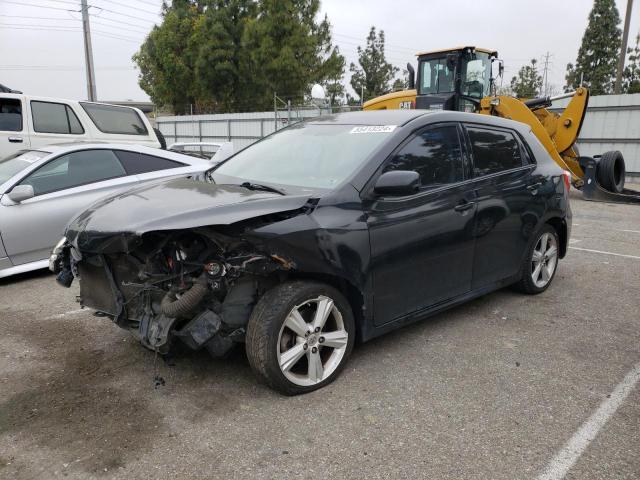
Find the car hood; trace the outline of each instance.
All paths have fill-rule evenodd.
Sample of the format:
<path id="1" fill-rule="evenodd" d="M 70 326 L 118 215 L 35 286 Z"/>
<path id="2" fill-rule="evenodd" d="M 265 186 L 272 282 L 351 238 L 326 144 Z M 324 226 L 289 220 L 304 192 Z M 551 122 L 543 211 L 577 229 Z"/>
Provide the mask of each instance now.
<path id="1" fill-rule="evenodd" d="M 149 231 L 175 230 L 216 225 L 226 225 L 261 216 L 300 209 L 309 201 L 309 195 L 281 195 L 270 192 L 250 190 L 241 186 L 227 184 L 221 185 L 204 181 L 185 178 L 178 178 L 135 188 L 118 195 L 106 198 L 94 204 L 78 216 L 68 225 L 65 235 L 68 240 L 81 248 L 89 246 L 91 237 L 109 237 L 119 233 L 127 237 L 138 236 Z"/>

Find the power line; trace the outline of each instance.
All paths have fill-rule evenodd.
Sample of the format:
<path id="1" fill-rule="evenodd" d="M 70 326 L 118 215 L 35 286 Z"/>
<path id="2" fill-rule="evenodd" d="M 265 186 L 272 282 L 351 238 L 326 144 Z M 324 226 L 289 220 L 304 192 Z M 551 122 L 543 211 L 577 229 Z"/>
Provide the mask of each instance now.
<path id="1" fill-rule="evenodd" d="M 78 19 L 70 18 L 69 19 L 65 18 L 43 17 L 28 16 L 14 15 L 10 15 L 0 14 L 0 17 L 15 18 L 28 19 L 45 20 L 66 21 L 78 21 Z"/>
<path id="2" fill-rule="evenodd" d="M 161 0 L 160 4 L 147 0 L 135 0 L 138 2 L 149 5 L 153 6 L 157 6 L 159 8 L 161 7 L 163 2 Z"/>
<path id="3" fill-rule="evenodd" d="M 4 3 L 8 3 L 18 5 L 32 7 L 40 9 L 42 8 L 47 9 L 63 11 L 72 11 L 79 12 L 79 10 L 72 10 L 58 7 L 44 6 L 25 3 L 8 0 L 2 0 Z"/>
<path id="4" fill-rule="evenodd" d="M 115 23 L 121 25 L 126 25 L 139 29 L 133 33 L 140 33 L 149 34 L 150 30 L 138 24 L 138 25 L 126 22 L 120 21 L 94 15 L 89 15 L 92 17 L 96 17 L 91 21 L 97 24 L 112 28 L 115 28 L 115 26 L 104 23 L 101 22 L 106 21 Z M 94 19 L 98 18 L 100 21 Z"/>
<path id="5" fill-rule="evenodd" d="M 136 16 L 118 12 L 113 10 L 91 5 L 90 8 L 94 8 L 117 15 L 118 15 L 139 20 L 149 23 L 155 24 L 158 22 L 144 18 Z"/>
<path id="6" fill-rule="evenodd" d="M 110 5 L 116 5 L 124 7 L 133 10 L 144 13 L 160 16 L 160 13 L 157 11 L 155 12 L 143 9 L 123 3 L 119 2 L 115 0 L 109 0 L 108 3 Z M 101 7 L 94 5 L 93 4 L 94 8 L 101 8 Z M 160 8 L 160 6 L 157 7 Z"/>

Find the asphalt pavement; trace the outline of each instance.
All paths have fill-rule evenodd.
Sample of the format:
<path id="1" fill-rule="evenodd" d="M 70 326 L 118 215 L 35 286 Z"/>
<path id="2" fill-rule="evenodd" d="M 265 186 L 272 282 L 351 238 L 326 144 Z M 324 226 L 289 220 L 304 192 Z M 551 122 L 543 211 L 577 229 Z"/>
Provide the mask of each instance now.
<path id="1" fill-rule="evenodd" d="M 574 225 L 569 254 L 562 262 L 550 290 L 534 298 L 505 289 L 357 347 L 341 377 L 328 387 L 308 395 L 286 398 L 257 383 L 241 350 L 226 360 L 213 360 L 204 353 L 179 355 L 170 366 L 139 345 L 128 333 L 76 305 L 77 283 L 70 290 L 57 286 L 52 275 L 42 271 L 0 281 L 0 479 L 113 479 L 154 478 L 235 479 L 405 479 L 640 479 L 640 206 L 584 202 L 576 192 L 572 197 Z M 153 379 L 156 372 L 165 379 L 165 385 L 155 389 Z"/>

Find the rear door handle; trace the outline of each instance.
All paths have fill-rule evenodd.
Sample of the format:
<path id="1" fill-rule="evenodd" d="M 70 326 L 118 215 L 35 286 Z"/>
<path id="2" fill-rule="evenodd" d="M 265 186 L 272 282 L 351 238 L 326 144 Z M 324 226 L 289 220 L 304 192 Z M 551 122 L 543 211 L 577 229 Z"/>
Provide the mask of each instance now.
<path id="1" fill-rule="evenodd" d="M 23 139 L 19 137 L 8 137 L 8 141 L 11 143 L 22 143 L 23 141 Z"/>
<path id="2" fill-rule="evenodd" d="M 466 200 L 462 200 L 459 204 L 454 207 L 454 210 L 458 212 L 462 212 L 471 209 L 475 204 L 475 202 L 470 202 Z"/>

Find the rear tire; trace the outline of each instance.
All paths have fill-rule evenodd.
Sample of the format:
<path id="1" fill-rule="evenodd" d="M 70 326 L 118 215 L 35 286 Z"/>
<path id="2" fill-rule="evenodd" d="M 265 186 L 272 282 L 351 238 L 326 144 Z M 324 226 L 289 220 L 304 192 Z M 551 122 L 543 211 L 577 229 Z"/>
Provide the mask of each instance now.
<path id="1" fill-rule="evenodd" d="M 552 226 L 545 224 L 537 234 L 528 251 L 521 269 L 522 273 L 521 279 L 513 287 L 518 291 L 528 294 L 538 294 L 544 292 L 551 284 L 557 270 L 559 255 L 559 239 L 558 234 Z"/>
<path id="2" fill-rule="evenodd" d="M 352 350 L 355 336 L 355 324 L 349 304 L 342 294 L 332 287 L 318 282 L 294 281 L 280 284 L 265 293 L 256 304 L 248 323 L 246 338 L 246 352 L 252 369 L 261 380 L 272 388 L 287 395 L 307 393 L 325 386 L 336 378 L 344 366 Z"/>
<path id="3" fill-rule="evenodd" d="M 625 164 L 621 152 L 617 151 L 608 151 L 601 156 L 597 166 L 596 174 L 598 182 L 602 187 L 609 191 L 616 193 L 620 193 L 624 190 L 625 176 Z"/>

